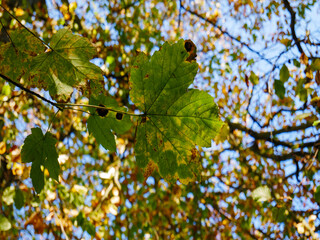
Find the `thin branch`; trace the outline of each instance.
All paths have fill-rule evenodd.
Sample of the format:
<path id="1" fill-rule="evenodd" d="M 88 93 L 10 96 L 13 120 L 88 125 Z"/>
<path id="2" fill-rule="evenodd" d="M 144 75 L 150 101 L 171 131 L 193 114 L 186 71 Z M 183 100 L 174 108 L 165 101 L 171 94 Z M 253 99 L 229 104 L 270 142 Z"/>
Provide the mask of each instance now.
<path id="1" fill-rule="evenodd" d="M 3 24 L 1 20 L 0 21 L 2 28 L 5 32 L 10 41 L 15 49 L 16 49 L 16 47 L 9 34 Z"/>
<path id="2" fill-rule="evenodd" d="M 275 144 L 276 145 L 280 145 L 285 146 L 290 148 L 293 147 L 293 144 L 289 142 L 285 142 L 278 140 L 274 138 L 275 135 L 283 133 L 287 133 L 300 130 L 303 130 L 310 127 L 313 127 L 313 124 L 311 123 L 302 124 L 298 126 L 291 126 L 283 128 L 284 129 L 277 130 L 270 132 L 257 132 L 242 125 L 238 123 L 233 123 L 229 121 L 227 122 L 229 126 L 231 131 L 237 129 L 245 132 L 251 135 L 253 138 L 263 140 L 269 141 Z M 306 142 L 305 146 L 310 146 L 310 144 Z"/>
<path id="3" fill-rule="evenodd" d="M 14 81 L 11 79 L 0 73 L 0 77 L 1 77 L 7 81 L 18 87 L 28 93 L 35 96 L 57 108 L 61 111 L 65 109 L 65 108 L 63 107 L 68 106 L 90 107 L 98 109 L 105 109 L 111 111 L 128 115 L 132 116 L 136 116 L 140 117 L 144 115 L 145 114 L 136 114 L 119 110 L 111 109 L 111 108 L 93 105 L 86 104 L 82 104 L 62 103 L 56 103 L 34 92 L 29 89 L 25 88 L 24 86 L 19 83 Z M 71 109 L 79 111 L 79 109 L 75 109 L 71 108 Z"/>
<path id="4" fill-rule="evenodd" d="M 0 7 L 6 12 L 14 19 L 25 29 L 31 34 L 39 40 L 47 47 L 52 50 L 53 50 L 49 45 L 34 33 L 25 26 L 13 15 L 1 4 L 0 3 Z"/>
<path id="5" fill-rule="evenodd" d="M 280 155 L 274 154 L 269 154 L 261 152 L 261 149 L 258 148 L 256 144 L 249 148 L 247 148 L 256 154 L 264 158 L 268 158 L 279 162 L 284 161 L 291 160 L 289 159 L 294 159 L 297 157 L 303 158 L 307 156 L 310 156 L 310 153 L 306 152 L 297 151 L 293 151 L 293 152 Z M 263 151 L 267 153 L 269 149 L 267 149 Z"/>
<path id="6" fill-rule="evenodd" d="M 260 52 L 255 50 L 248 45 L 247 43 L 243 42 L 236 37 L 232 35 L 228 32 L 222 29 L 222 27 L 216 24 L 217 23 L 204 17 L 196 12 L 186 8 L 183 4 L 181 4 L 181 8 L 193 15 L 196 16 L 201 19 L 208 23 L 209 23 L 219 30 L 221 33 L 227 36 L 233 40 L 244 46 L 249 50 L 257 55 L 262 59 L 269 63 L 271 65 L 273 65 L 271 61 L 263 56 Z"/>
<path id="7" fill-rule="evenodd" d="M 269 116 L 269 118 L 265 124 L 262 126 L 264 127 L 268 126 L 270 122 L 274 117 L 280 113 L 284 112 L 288 112 L 293 113 L 298 111 L 302 111 L 306 109 L 306 107 L 304 106 L 300 107 L 302 108 L 296 109 L 280 109 L 277 111 L 271 114 L 271 116 Z"/>
<path id="8" fill-rule="evenodd" d="M 57 115 L 60 110 L 58 109 L 54 115 L 47 129 L 46 133 L 49 132 L 54 120 L 55 119 Z"/>
<path id="9" fill-rule="evenodd" d="M 181 20 L 181 14 L 182 4 L 182 0 L 179 0 L 179 8 L 178 23 L 178 30 L 180 28 Z"/>
<path id="10" fill-rule="evenodd" d="M 64 109 L 57 104 L 58 103 L 53 102 L 46 98 L 26 88 L 22 85 L 20 83 L 16 82 L 11 79 L 0 73 L 0 77 L 1 77 L 7 81 L 23 90 L 28 93 L 35 96 L 48 103 L 56 107 L 60 110 L 62 110 Z"/>
<path id="11" fill-rule="evenodd" d="M 296 18 L 296 14 L 292 8 L 288 0 L 283 0 L 284 5 L 285 7 L 289 12 L 291 16 L 291 20 L 290 25 L 292 37 L 295 43 L 298 48 L 298 49 L 301 54 L 304 53 L 304 52 L 301 46 L 300 42 L 297 37 L 296 35 L 295 28 Z"/>

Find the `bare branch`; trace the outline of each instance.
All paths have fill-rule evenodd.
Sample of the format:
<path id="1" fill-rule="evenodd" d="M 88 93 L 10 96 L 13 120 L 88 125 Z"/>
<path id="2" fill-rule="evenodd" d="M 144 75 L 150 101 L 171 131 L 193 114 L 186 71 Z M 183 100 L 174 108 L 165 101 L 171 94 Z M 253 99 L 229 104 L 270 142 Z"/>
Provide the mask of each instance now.
<path id="1" fill-rule="evenodd" d="M 280 145 L 285 146 L 290 148 L 293 147 L 293 144 L 289 142 L 284 142 L 277 139 L 273 137 L 278 134 L 284 133 L 295 132 L 293 131 L 303 130 L 310 127 L 313 127 L 313 124 L 311 123 L 302 124 L 298 126 L 289 126 L 282 128 L 283 129 L 267 132 L 261 132 L 259 133 L 242 125 L 238 123 L 233 123 L 229 121 L 228 120 L 228 124 L 229 126 L 231 131 L 237 129 L 245 132 L 249 134 L 254 138 L 256 139 L 265 140 L 273 143 L 276 145 Z M 310 145 L 311 144 L 307 143 L 303 145 L 305 146 L 303 147 L 310 146 Z"/>
<path id="2" fill-rule="evenodd" d="M 269 63 L 271 65 L 273 65 L 271 61 L 263 56 L 260 52 L 255 50 L 252 48 L 246 43 L 240 40 L 236 37 L 232 35 L 221 27 L 222 26 L 217 25 L 216 22 L 215 22 L 204 17 L 196 12 L 189 9 L 186 9 L 182 3 L 181 8 L 193 15 L 196 16 L 201 19 L 208 23 L 209 23 L 219 30 L 221 33 L 227 36 L 236 42 L 246 47 L 248 50 L 257 55 L 262 59 Z"/>
<path id="3" fill-rule="evenodd" d="M 295 29 L 296 17 L 295 13 L 290 4 L 288 1 L 289 0 L 283 0 L 284 5 L 285 7 L 289 12 L 291 16 L 291 20 L 290 25 L 292 37 L 294 41 L 296 46 L 297 46 L 299 51 L 301 54 L 304 53 L 304 52 L 301 46 L 300 42 L 297 37 L 296 34 Z"/>
<path id="4" fill-rule="evenodd" d="M 14 81 L 11 79 L 0 73 L 0 77 L 1 77 L 7 81 L 23 90 L 28 93 L 35 96 L 48 103 L 56 107 L 60 110 L 63 110 L 63 107 L 59 106 L 57 103 L 53 102 L 46 98 L 42 96 L 37 93 L 34 92 L 29 89 L 25 88 L 24 86 L 19 83 Z"/>

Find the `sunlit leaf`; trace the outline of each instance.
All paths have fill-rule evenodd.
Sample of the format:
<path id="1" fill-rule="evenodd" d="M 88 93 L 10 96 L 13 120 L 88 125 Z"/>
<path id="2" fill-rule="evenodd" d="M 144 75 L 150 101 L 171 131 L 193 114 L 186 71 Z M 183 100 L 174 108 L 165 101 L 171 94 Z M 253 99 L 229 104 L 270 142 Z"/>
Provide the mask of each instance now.
<path id="1" fill-rule="evenodd" d="M 198 160 L 198 155 L 196 146 L 207 147 L 211 147 L 211 140 L 217 135 L 223 123 L 219 120 L 218 109 L 214 102 L 214 100 L 208 93 L 194 89 L 187 89 L 193 81 L 198 69 L 198 64 L 194 61 L 190 62 L 186 61 L 188 54 L 184 46 L 184 40 L 181 40 L 174 44 L 165 43 L 162 47 L 160 51 L 156 52 L 150 59 L 144 54 L 140 52 L 131 69 L 131 76 L 130 81 L 132 86 L 131 93 L 132 100 L 144 114 L 139 121 L 137 132 L 137 140 L 135 148 L 137 162 L 140 167 L 145 168 L 149 161 L 153 161 L 158 165 L 160 174 L 168 180 L 178 178 L 184 182 L 192 181 L 198 177 L 200 164 Z"/>
<path id="2" fill-rule="evenodd" d="M 312 115 L 312 113 L 308 112 L 310 113 L 305 113 L 299 114 L 294 117 L 294 120 L 301 120 L 306 118 Z"/>
<path id="3" fill-rule="evenodd" d="M 12 226 L 10 222 L 5 216 L 1 215 L 0 216 L 0 231 L 6 231 L 10 230 Z"/>
<path id="4" fill-rule="evenodd" d="M 305 65 L 309 64 L 308 63 L 308 59 L 307 55 L 303 52 L 302 51 L 300 58 L 300 62 Z"/>
<path id="5" fill-rule="evenodd" d="M 251 72 L 249 79 L 252 83 L 253 84 L 255 85 L 259 83 L 259 79 L 257 75 L 252 71 Z"/>
<path id="6" fill-rule="evenodd" d="M 31 59 L 39 53 L 44 51 L 45 47 L 40 40 L 36 38 L 29 32 L 25 29 L 19 29 L 15 31 L 9 32 L 10 37 L 10 41 L 4 44 L 0 42 L 0 73 L 8 77 L 14 81 L 19 80 L 25 73 L 29 71 Z"/>
<path id="7" fill-rule="evenodd" d="M 320 70 L 320 59 L 315 59 L 314 61 L 313 59 L 311 66 L 310 66 L 313 71 L 318 70 Z"/>
<path id="8" fill-rule="evenodd" d="M 4 154 L 6 151 L 6 143 L 4 142 L 0 142 L 0 154 Z"/>
<path id="9" fill-rule="evenodd" d="M 266 186 L 261 186 L 257 188 L 252 192 L 252 198 L 257 201 L 264 202 L 262 201 L 267 201 L 271 199 L 271 193 L 270 189 Z"/>
<path id="10" fill-rule="evenodd" d="M 4 192 L 3 190 L 2 200 L 6 205 L 10 205 L 13 204 L 15 195 L 15 188 L 12 186 L 5 188 Z"/>
<path id="11" fill-rule="evenodd" d="M 74 34 L 68 29 L 64 28 L 59 30 L 52 38 L 50 43 L 51 49 L 34 58 L 31 67 L 31 77 L 37 79 L 43 79 L 47 82 L 47 87 L 52 97 L 57 96 L 57 98 L 68 99 L 73 90 L 73 87 L 78 86 L 86 87 L 88 79 L 89 80 L 96 82 L 103 80 L 102 73 L 99 67 L 89 61 L 96 52 L 96 50 L 87 39 Z"/>

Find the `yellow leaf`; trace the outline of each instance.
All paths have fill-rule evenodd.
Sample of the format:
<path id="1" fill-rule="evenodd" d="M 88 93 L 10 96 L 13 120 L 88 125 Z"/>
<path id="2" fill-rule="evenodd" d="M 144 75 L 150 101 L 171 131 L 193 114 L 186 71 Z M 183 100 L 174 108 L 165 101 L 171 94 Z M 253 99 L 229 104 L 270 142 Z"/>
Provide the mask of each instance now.
<path id="1" fill-rule="evenodd" d="M 310 113 L 303 113 L 295 116 L 294 119 L 295 120 L 301 120 L 306 118 L 312 115 L 312 113 L 308 112 Z"/>
<path id="2" fill-rule="evenodd" d="M 14 162 L 13 165 L 12 170 L 12 174 L 15 175 L 21 176 L 23 174 L 23 170 L 21 165 L 18 163 Z"/>
<path id="3" fill-rule="evenodd" d="M 64 19 L 68 21 L 69 20 L 71 19 L 71 15 L 69 13 L 65 13 L 67 14 L 64 14 Z"/>
<path id="4" fill-rule="evenodd" d="M 320 71 L 318 70 L 317 69 L 315 79 L 317 84 L 320 85 Z"/>
<path id="5" fill-rule="evenodd" d="M 306 77 L 312 79 L 313 79 L 313 73 L 311 69 L 310 68 L 306 70 Z"/>
<path id="6" fill-rule="evenodd" d="M 308 63 L 308 57 L 304 54 L 306 53 L 302 53 L 300 57 L 300 62 L 303 64 L 307 65 Z"/>
<path id="7" fill-rule="evenodd" d="M 17 8 L 15 11 L 15 15 L 18 17 L 23 15 L 24 14 L 24 10 L 20 8 Z"/>
<path id="8" fill-rule="evenodd" d="M 0 142 L 0 154 L 4 154 L 6 151 L 6 146 L 5 142 Z"/>
<path id="9" fill-rule="evenodd" d="M 69 6 L 69 10 L 71 13 L 75 13 L 74 12 L 77 7 L 77 2 L 73 2 L 72 3 L 71 2 Z"/>
<path id="10" fill-rule="evenodd" d="M 303 234 L 304 232 L 304 225 L 302 223 L 298 223 L 296 226 L 297 230 L 299 234 Z"/>
<path id="11" fill-rule="evenodd" d="M 228 224 L 228 220 L 226 219 L 225 218 L 222 222 L 223 225 L 227 225 Z"/>
<path id="12" fill-rule="evenodd" d="M 282 39 L 281 38 L 280 43 L 281 43 L 287 47 L 289 47 L 291 44 L 291 40 L 286 38 Z"/>

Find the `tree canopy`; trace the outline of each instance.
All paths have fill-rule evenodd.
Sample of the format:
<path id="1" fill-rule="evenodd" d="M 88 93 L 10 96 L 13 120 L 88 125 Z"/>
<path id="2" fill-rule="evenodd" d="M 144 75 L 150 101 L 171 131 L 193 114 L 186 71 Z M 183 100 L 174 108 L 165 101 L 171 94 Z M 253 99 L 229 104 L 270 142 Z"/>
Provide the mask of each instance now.
<path id="1" fill-rule="evenodd" d="M 0 238 L 26 238 L 41 236 L 52 239 L 318 239 L 320 230 L 320 140 L 320 61 L 319 52 L 320 40 L 318 14 L 320 3 L 314 0 L 288 1 L 239 1 L 235 0 L 209 1 L 200 0 L 192 1 L 135 1 L 131 0 L 113 1 L 52 1 L 36 0 L 18 1 L 0 0 Z"/>

